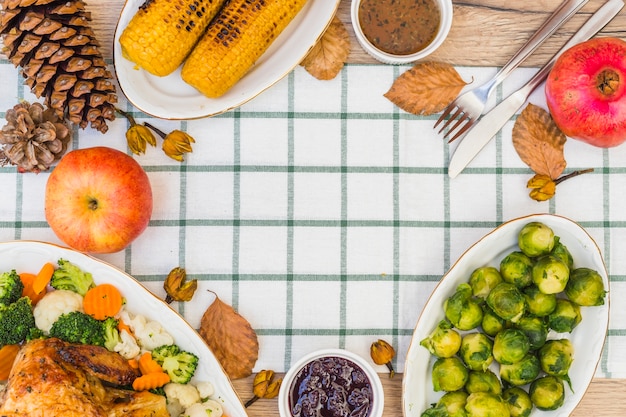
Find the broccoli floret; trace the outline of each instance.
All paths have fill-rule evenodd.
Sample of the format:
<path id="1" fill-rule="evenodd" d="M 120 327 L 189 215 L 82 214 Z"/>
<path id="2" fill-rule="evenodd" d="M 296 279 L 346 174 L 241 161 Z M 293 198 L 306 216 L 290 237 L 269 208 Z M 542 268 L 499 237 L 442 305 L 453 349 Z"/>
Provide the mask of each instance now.
<path id="1" fill-rule="evenodd" d="M 8 305 L 0 305 L 0 347 L 5 345 L 21 343 L 28 338 L 32 330 L 36 328 L 30 299 L 27 297 L 21 297 L 16 301 Z"/>
<path id="2" fill-rule="evenodd" d="M 164 345 L 154 349 L 152 352 L 152 358 L 157 362 L 170 377 L 171 382 L 182 384 L 186 384 L 192 377 L 198 365 L 198 356 L 192 353 L 181 350 L 177 345 Z"/>
<path id="3" fill-rule="evenodd" d="M 19 276 L 14 269 L 11 271 L 0 274 L 0 304 L 8 305 L 16 301 L 21 297 L 24 286 Z"/>
<path id="4" fill-rule="evenodd" d="M 121 338 L 119 332 L 117 328 L 118 324 L 118 320 L 112 317 L 108 317 L 108 318 L 102 321 L 101 322 L 103 328 L 104 340 L 104 346 L 110 351 L 114 351 L 114 347 L 120 343 L 121 343 Z"/>
<path id="5" fill-rule="evenodd" d="M 97 320 L 89 315 L 79 311 L 70 312 L 62 314 L 53 324 L 50 330 L 49 335 L 71 343 L 77 343 L 100 346 L 105 346 L 105 340 L 103 322 Z"/>
<path id="6" fill-rule="evenodd" d="M 55 270 L 49 284 L 54 288 L 59 289 L 70 290 L 84 296 L 89 289 L 96 286 L 91 273 L 82 271 L 78 266 L 64 259 L 59 259 L 58 262 L 59 267 Z"/>

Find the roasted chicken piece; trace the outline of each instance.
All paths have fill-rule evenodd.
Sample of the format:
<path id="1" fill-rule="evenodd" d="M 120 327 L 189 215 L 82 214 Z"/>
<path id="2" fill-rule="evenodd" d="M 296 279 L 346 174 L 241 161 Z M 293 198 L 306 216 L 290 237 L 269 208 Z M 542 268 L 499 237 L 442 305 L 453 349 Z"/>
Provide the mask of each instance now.
<path id="1" fill-rule="evenodd" d="M 70 344 L 54 338 L 31 341 L 23 346 L 15 361 L 5 388 L 0 395 L 0 416 L 15 417 L 149 417 L 169 417 L 164 397 L 146 391 L 138 392 L 120 388 L 131 383 L 139 375 L 120 355 L 101 347 Z"/>

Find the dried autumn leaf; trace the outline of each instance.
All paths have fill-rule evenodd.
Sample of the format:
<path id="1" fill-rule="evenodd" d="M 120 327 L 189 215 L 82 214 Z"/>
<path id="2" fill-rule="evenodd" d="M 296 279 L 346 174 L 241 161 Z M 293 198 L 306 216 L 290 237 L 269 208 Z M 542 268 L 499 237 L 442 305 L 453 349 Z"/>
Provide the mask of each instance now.
<path id="1" fill-rule="evenodd" d="M 426 62 L 417 64 L 397 78 L 389 90 L 384 96 L 396 105 L 405 111 L 417 115 L 430 115 L 441 111 L 457 97 L 459 93 L 467 83 L 461 77 L 453 66 L 445 63 L 435 62 Z"/>
<path id="2" fill-rule="evenodd" d="M 252 374 L 252 370 L 258 358 L 259 346 L 257 336 L 249 322 L 229 305 L 221 301 L 216 295 L 214 302 L 209 306 L 203 315 L 200 324 L 199 333 L 209 346 L 224 369 L 227 375 L 232 379 L 244 378 Z"/>
<path id="3" fill-rule="evenodd" d="M 334 78 L 340 72 L 347 60 L 350 50 L 350 45 L 349 34 L 343 22 L 335 16 L 327 29 L 321 38 L 313 47 L 300 64 L 314 77 L 321 80 L 329 80 Z"/>
<path id="4" fill-rule="evenodd" d="M 530 104 L 522 112 L 513 126 L 512 139 L 514 147 L 521 159 L 537 174 L 548 176 L 555 181 L 566 167 L 563 151 L 566 137 L 555 124 L 548 112 L 536 105 Z"/>

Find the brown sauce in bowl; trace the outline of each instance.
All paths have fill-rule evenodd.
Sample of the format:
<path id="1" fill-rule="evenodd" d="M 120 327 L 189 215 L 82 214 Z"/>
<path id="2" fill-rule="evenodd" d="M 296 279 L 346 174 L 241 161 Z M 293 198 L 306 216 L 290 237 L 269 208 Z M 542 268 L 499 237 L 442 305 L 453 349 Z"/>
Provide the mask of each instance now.
<path id="1" fill-rule="evenodd" d="M 440 27 L 441 12 L 435 0 L 362 0 L 359 6 L 358 17 L 360 26 L 365 36 L 372 45 L 384 52 L 397 55 L 409 55 L 420 51 L 428 46 L 434 39 Z"/>

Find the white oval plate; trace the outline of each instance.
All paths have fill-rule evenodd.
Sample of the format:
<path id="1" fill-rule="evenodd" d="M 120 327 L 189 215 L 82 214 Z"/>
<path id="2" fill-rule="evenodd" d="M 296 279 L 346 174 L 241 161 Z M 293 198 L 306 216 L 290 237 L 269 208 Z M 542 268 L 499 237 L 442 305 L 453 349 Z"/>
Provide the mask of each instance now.
<path id="1" fill-rule="evenodd" d="M 196 354 L 200 357 L 194 380 L 211 382 L 216 390 L 214 398 L 222 402 L 225 414 L 231 417 L 244 417 L 248 415 L 225 372 L 208 346 L 197 332 L 174 310 L 166 303 L 150 292 L 131 276 L 108 264 L 91 256 L 52 244 L 33 241 L 0 242 L 0 271 L 8 271 L 15 269 L 18 273 L 23 272 L 36 273 L 45 262 L 56 263 L 61 257 L 77 265 L 83 270 L 92 274 L 96 283 L 111 283 L 119 289 L 127 301 L 128 312 L 139 314 L 161 323 L 174 340 L 182 349 Z"/>
<path id="2" fill-rule="evenodd" d="M 539 214 L 516 219 L 503 224 L 485 236 L 466 251 L 444 276 L 433 292 L 420 315 L 407 353 L 403 383 L 403 413 L 405 417 L 419 417 L 423 411 L 438 400 L 442 394 L 433 391 L 431 372 L 434 359 L 426 349 L 420 345 L 420 341 L 429 335 L 444 317 L 443 306 L 444 300 L 454 293 L 458 285 L 467 281 L 473 270 L 484 265 L 498 266 L 501 259 L 510 252 L 517 249 L 517 236 L 522 227 L 528 222 L 538 221 L 550 226 L 572 254 L 575 267 L 586 267 L 594 269 L 602 276 L 606 289 L 609 289 L 608 274 L 599 248 L 589 234 L 575 222 L 560 216 L 545 214 Z M 570 335 L 558 334 L 559 338 L 568 337 L 574 345 L 574 360 L 569 373 L 572 383 L 573 393 L 566 387 L 566 397 L 563 406 L 554 411 L 546 412 L 536 409 L 530 414 L 534 417 L 547 416 L 569 416 L 580 401 L 592 379 L 601 356 L 608 326 L 609 312 L 609 297 L 608 292 L 604 305 L 596 307 L 582 307 L 583 320 Z"/>
<path id="3" fill-rule="evenodd" d="M 138 69 L 135 64 L 122 56 L 119 38 L 139 7 L 146 0 L 127 0 L 121 13 L 115 30 L 113 53 L 115 71 L 121 89 L 129 101 L 138 109 L 157 118 L 168 119 L 193 119 L 216 115 L 228 111 L 241 105 L 255 97 L 280 80 L 301 62 L 323 33 L 335 14 L 341 0 L 309 0 L 302 10 L 280 35 L 246 75 L 231 89 L 219 98 L 212 99 L 205 96 L 182 80 L 179 67 L 174 73 L 164 77 L 155 76 L 142 69 Z"/>

